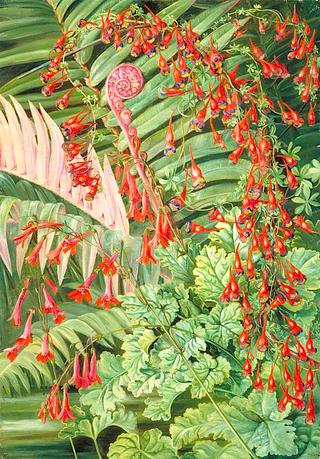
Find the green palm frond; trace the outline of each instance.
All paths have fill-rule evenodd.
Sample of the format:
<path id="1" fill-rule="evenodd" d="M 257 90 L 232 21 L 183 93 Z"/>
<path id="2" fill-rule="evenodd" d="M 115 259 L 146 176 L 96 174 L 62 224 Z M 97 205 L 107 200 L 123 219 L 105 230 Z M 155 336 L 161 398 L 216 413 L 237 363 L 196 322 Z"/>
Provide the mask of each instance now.
<path id="1" fill-rule="evenodd" d="M 55 364 L 60 368 L 64 368 L 66 362 L 72 358 L 75 352 L 83 350 L 83 340 L 92 339 L 105 349 L 116 348 L 119 341 L 129 326 L 128 322 L 120 308 L 107 311 L 97 311 L 92 307 L 69 303 L 60 305 L 66 311 L 68 316 L 75 316 L 62 323 L 51 328 L 50 333 L 55 356 Z M 40 389 L 53 383 L 55 376 L 51 365 L 38 362 L 35 357 L 41 351 L 41 329 L 35 324 L 33 328 L 34 332 L 33 343 L 22 350 L 13 362 L 9 362 L 4 353 L 0 354 L 0 394 L 10 396 L 24 392 L 30 393 L 33 389 Z M 81 314 L 76 314 L 77 308 L 81 309 Z"/>

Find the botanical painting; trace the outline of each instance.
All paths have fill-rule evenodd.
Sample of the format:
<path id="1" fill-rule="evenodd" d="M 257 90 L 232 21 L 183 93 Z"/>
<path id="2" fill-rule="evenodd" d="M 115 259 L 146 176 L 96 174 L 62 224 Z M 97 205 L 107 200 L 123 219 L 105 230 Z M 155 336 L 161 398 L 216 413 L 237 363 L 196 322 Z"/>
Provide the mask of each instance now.
<path id="1" fill-rule="evenodd" d="M 320 238 L 319 78 L 320 0 L 0 0 L 0 455 L 1 459 L 317 459 L 320 455 Z"/>

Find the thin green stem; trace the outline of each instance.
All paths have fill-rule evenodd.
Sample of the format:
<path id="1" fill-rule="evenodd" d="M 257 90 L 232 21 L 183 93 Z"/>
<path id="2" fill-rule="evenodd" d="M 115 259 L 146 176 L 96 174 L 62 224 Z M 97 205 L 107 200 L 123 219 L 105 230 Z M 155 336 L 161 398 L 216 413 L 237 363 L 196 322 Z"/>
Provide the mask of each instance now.
<path id="1" fill-rule="evenodd" d="M 100 452 L 99 446 L 96 439 L 93 439 L 94 443 L 98 458 L 101 459 L 103 459 Z"/>
<path id="2" fill-rule="evenodd" d="M 68 439 L 70 440 L 70 442 L 73 453 L 75 459 L 79 459 L 78 458 L 75 448 L 72 438 Z"/>

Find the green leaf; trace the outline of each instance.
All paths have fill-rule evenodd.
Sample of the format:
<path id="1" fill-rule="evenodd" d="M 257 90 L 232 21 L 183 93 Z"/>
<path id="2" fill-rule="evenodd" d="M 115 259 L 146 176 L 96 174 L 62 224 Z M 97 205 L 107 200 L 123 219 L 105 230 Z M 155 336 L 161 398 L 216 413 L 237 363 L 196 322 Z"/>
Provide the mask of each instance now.
<path id="1" fill-rule="evenodd" d="M 130 379 L 135 379 L 140 376 L 139 370 L 144 367 L 149 359 L 149 355 L 148 352 L 151 345 L 157 338 L 153 331 L 148 329 L 135 329 L 132 335 L 127 335 L 122 346 L 123 351 L 124 349 L 123 358 L 123 366 L 127 371 Z"/>
<path id="2" fill-rule="evenodd" d="M 156 252 L 157 255 L 160 259 L 161 266 L 167 268 L 171 271 L 173 277 L 176 282 L 182 282 L 186 286 L 193 285 L 194 281 L 193 275 L 194 261 L 195 256 L 199 253 L 199 247 L 190 240 L 186 240 L 186 254 L 182 252 L 181 248 L 177 242 L 171 243 L 166 249 L 162 248 L 158 248 Z"/>
<path id="3" fill-rule="evenodd" d="M 269 455 L 281 455 L 288 457 L 295 455 L 298 451 L 297 447 L 294 442 L 295 436 L 295 429 L 291 420 L 286 419 L 290 411 L 289 404 L 287 410 L 281 413 L 277 409 L 276 393 L 261 392 L 255 391 L 249 395 L 248 399 L 241 397 L 236 397 L 231 400 L 229 405 L 226 403 L 221 403 L 221 408 L 233 426 L 247 443 L 249 447 L 255 449 L 256 453 L 260 458 Z M 235 444 L 238 444 L 238 440 L 233 433 L 217 413 L 213 413 L 209 421 L 212 425 L 215 436 L 223 438 L 230 441 Z"/>
<path id="4" fill-rule="evenodd" d="M 142 324 L 159 325 L 160 321 L 167 325 L 173 322 L 174 319 L 179 308 L 177 301 L 171 294 L 161 290 L 159 286 L 145 285 L 140 287 L 141 294 L 137 293 L 130 293 L 119 297 L 123 303 L 122 304 L 129 318 L 138 323 Z"/>
<path id="5" fill-rule="evenodd" d="M 84 436 L 96 440 L 101 432 L 111 426 L 116 426 L 127 432 L 135 432 L 137 425 L 136 418 L 133 412 L 126 412 L 124 406 L 118 406 L 116 410 L 112 412 L 110 411 L 99 416 L 94 417 L 92 420 L 86 419 L 82 419 L 77 422 L 68 423 L 59 433 L 59 438 L 71 438 L 79 436 Z"/>
<path id="6" fill-rule="evenodd" d="M 320 428 L 318 424 L 311 425 L 306 425 L 304 416 L 298 416 L 294 421 L 294 425 L 296 429 L 296 434 L 297 438 L 296 442 L 299 450 L 299 459 L 318 459 L 319 455 L 320 435 Z"/>
<path id="7" fill-rule="evenodd" d="M 179 416 L 174 419 L 174 423 L 170 424 L 170 433 L 173 439 L 174 445 L 179 449 L 184 447 L 193 445 L 196 441 L 212 437 L 214 433 L 214 429 L 209 421 L 213 411 L 212 405 L 208 403 L 202 403 L 204 404 L 199 404 L 197 408 L 188 408 L 185 412 L 183 416 Z"/>
<path id="8" fill-rule="evenodd" d="M 231 340 L 241 332 L 241 317 L 239 305 L 236 303 L 230 303 L 232 304 L 224 305 L 218 304 L 210 311 L 209 315 L 200 315 L 199 318 L 200 323 L 203 323 L 205 328 L 200 331 L 205 340 L 207 339 L 221 345 L 221 346 L 226 347 Z"/>
<path id="9" fill-rule="evenodd" d="M 153 398 L 147 398 L 145 402 L 147 406 L 143 413 L 143 415 L 149 418 L 154 421 L 163 420 L 168 421 L 171 417 L 171 411 L 172 405 L 176 398 L 186 391 L 191 384 L 188 382 L 178 382 L 176 379 L 168 378 L 158 389 L 158 393 L 161 397 Z"/>
<path id="10" fill-rule="evenodd" d="M 196 319 L 188 319 L 181 321 L 177 322 L 173 328 L 173 334 L 179 346 L 186 358 L 199 356 L 199 351 L 204 351 L 206 348 L 206 344 L 203 338 L 196 336 L 195 333 L 198 323 Z"/>
<path id="11" fill-rule="evenodd" d="M 194 271 L 196 290 L 197 294 L 205 301 L 218 301 L 229 279 L 229 268 L 231 264 L 231 255 L 229 255 L 222 249 L 218 249 L 214 246 L 204 246 L 200 254 L 196 258 L 196 267 Z"/>
<path id="12" fill-rule="evenodd" d="M 223 446 L 220 445 L 216 442 L 214 442 L 207 440 L 197 442 L 193 448 L 195 455 L 196 459 L 250 459 L 250 457 L 244 449 L 237 445 L 228 444 Z"/>
<path id="13" fill-rule="evenodd" d="M 151 429 L 144 432 L 140 437 L 135 434 L 121 434 L 114 443 L 110 445 L 107 455 L 107 459 L 144 459 L 148 458 L 161 459 L 174 459 L 178 458 L 177 451 L 173 446 L 170 438 L 162 435 L 162 432 L 158 429 Z"/>
<path id="14" fill-rule="evenodd" d="M 193 364 L 193 368 L 198 378 L 193 377 L 191 388 L 191 394 L 193 398 L 202 398 L 206 396 L 206 392 L 213 392 L 215 385 L 221 384 L 228 378 L 231 367 L 229 362 L 223 357 L 219 355 L 216 359 L 207 354 L 200 354 L 197 361 Z"/>

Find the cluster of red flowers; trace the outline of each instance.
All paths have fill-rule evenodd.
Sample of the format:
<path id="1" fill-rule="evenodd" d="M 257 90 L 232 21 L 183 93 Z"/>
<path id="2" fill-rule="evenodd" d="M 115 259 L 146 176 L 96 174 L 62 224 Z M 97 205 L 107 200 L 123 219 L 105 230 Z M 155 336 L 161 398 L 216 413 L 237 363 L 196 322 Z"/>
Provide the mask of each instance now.
<path id="1" fill-rule="evenodd" d="M 75 419 L 75 416 L 70 406 L 69 402 L 68 385 L 74 385 L 76 389 L 82 388 L 86 388 L 94 384 L 101 384 L 101 379 L 98 374 L 97 369 L 97 360 L 95 351 L 93 348 L 90 361 L 87 352 L 83 358 L 82 372 L 80 366 L 80 357 L 77 353 L 73 361 L 73 375 L 69 378 L 68 383 L 63 386 L 63 394 L 62 403 L 60 402 L 59 393 L 59 384 L 56 383 L 52 386 L 46 401 L 42 403 L 38 415 L 45 424 L 48 414 L 51 420 L 60 420 L 64 422 Z"/>
<path id="2" fill-rule="evenodd" d="M 93 114 L 91 109 L 87 110 L 85 108 L 65 121 L 60 125 L 65 141 L 62 146 L 66 154 L 66 159 L 68 163 L 67 169 L 71 176 L 72 182 L 72 187 L 81 186 L 89 188 L 85 198 L 89 201 L 93 200 L 99 189 L 101 182 L 101 176 L 92 166 L 91 162 L 88 158 L 90 152 L 91 144 L 88 134 L 90 130 L 97 124 L 92 120 Z M 66 83 L 71 81 L 68 75 L 68 65 L 64 61 L 65 56 L 68 48 L 73 46 L 68 39 L 72 34 L 70 31 L 61 36 L 50 51 L 51 56 L 53 52 L 57 54 L 50 61 L 47 71 L 41 73 L 40 77 L 41 81 L 46 84 L 42 88 L 42 94 L 46 96 L 51 96 L 56 90 L 61 88 Z M 76 84 L 55 102 L 57 109 L 62 110 L 68 107 L 71 95 L 79 88 L 80 84 Z M 62 74 L 57 77 L 58 73 Z"/>
<path id="3" fill-rule="evenodd" d="M 243 329 L 238 340 L 241 349 L 249 348 L 243 368 L 243 374 L 250 377 L 253 373 L 251 361 L 255 358 L 253 350 L 263 353 L 275 345 L 280 346 L 283 386 L 283 395 L 279 402 L 279 411 L 283 411 L 289 402 L 299 410 L 306 410 L 306 423 L 315 423 L 314 388 L 314 369 L 317 363 L 312 357 L 315 350 L 310 329 L 304 346 L 297 337 L 303 330 L 298 324 L 279 309 L 287 303 L 292 306 L 298 305 L 302 302 L 297 288 L 306 281 L 305 275 L 287 259 L 281 260 L 287 253 L 287 243 L 294 236 L 293 224 L 298 228 L 308 233 L 317 233 L 301 215 L 292 218 L 284 207 L 285 195 L 280 184 L 269 174 L 272 168 L 282 167 L 285 172 L 288 190 L 295 190 L 299 182 L 291 170 L 298 162 L 288 155 L 280 155 L 269 141 L 266 128 L 258 133 L 258 142 L 250 131 L 250 124 L 256 124 L 260 121 L 255 105 L 255 96 L 252 88 L 242 96 L 242 103 L 251 103 L 251 107 L 236 124 L 233 130 L 233 136 L 238 146 L 229 156 L 231 162 L 236 163 L 246 147 L 252 164 L 242 200 L 242 214 L 234 221 L 227 221 L 218 209 L 213 209 L 209 215 L 211 221 L 235 224 L 240 241 L 248 246 L 246 264 L 241 260 L 238 246 L 235 251 L 235 259 L 228 283 L 221 297 L 221 302 L 240 301 L 241 306 Z M 306 38 L 298 37 L 296 29 L 294 29 L 298 49 L 304 46 L 306 51 L 295 56 L 289 55 L 289 59 L 294 57 L 301 59 L 306 56 L 307 60 L 303 78 L 299 83 L 305 78 L 311 62 L 311 69 L 304 88 L 301 88 L 301 100 L 305 103 L 310 99 L 310 85 L 315 92 L 319 86 L 319 77 L 314 50 L 314 33 L 307 44 Z M 248 300 L 248 292 L 241 290 L 237 278 L 242 275 L 248 282 L 256 277 L 255 261 L 252 254 L 260 254 L 264 260 L 260 286 L 257 293 L 260 307 L 256 312 Z M 262 65 L 263 78 L 281 78 L 289 76 L 287 68 L 275 59 L 271 67 L 264 59 L 264 53 L 251 42 L 251 49 L 254 59 Z M 276 317 L 289 328 L 289 333 L 284 343 L 275 343 L 268 331 L 268 324 Z M 299 128 L 304 122 L 303 118 L 287 104 L 283 103 L 287 110 L 279 103 L 283 123 Z M 276 39 L 280 41 L 291 32 L 286 29 L 290 23 L 293 28 L 299 23 L 295 10 L 292 20 L 286 19 L 283 24 L 276 22 Z M 259 357 L 253 381 L 253 387 L 258 390 L 264 390 L 264 384 L 260 372 L 261 361 Z M 267 384 L 268 391 L 274 392 L 276 387 L 273 362 Z M 310 102 L 307 118 L 310 125 L 315 123 L 314 109 Z M 293 377 L 286 364 L 289 358 L 296 362 Z M 307 362 L 308 368 L 302 381 L 302 362 Z M 272 215 L 272 222 L 268 223 L 261 216 L 261 211 L 266 215 Z M 268 100 L 266 105 L 269 110 L 274 110 L 272 101 Z M 306 406 L 305 391 L 311 391 Z M 311 32 L 305 24 L 306 36 Z M 256 88 L 262 84 L 255 83 Z M 236 99 L 232 95 L 229 100 Z M 274 311 L 278 311 L 275 317 Z"/>
<path id="4" fill-rule="evenodd" d="M 281 113 L 276 112 L 274 101 L 264 93 L 263 80 L 291 78 L 288 66 L 275 56 L 268 61 L 264 51 L 250 40 L 250 57 L 261 69 L 262 78 L 242 79 L 237 77 L 238 65 L 228 73 L 223 66 L 225 57 L 211 41 L 209 49 L 198 46 L 200 37 L 194 31 L 190 22 L 183 29 L 175 23 L 170 26 L 146 7 L 152 16 L 143 19 L 135 17 L 130 7 L 116 16 L 108 12 L 101 16 L 100 23 L 81 20 L 78 27 L 101 29 L 101 41 L 106 44 L 113 43 L 116 49 L 123 47 L 123 38 L 131 45 L 131 57 L 143 54 L 149 58 L 158 53 L 158 64 L 161 75 L 173 75 L 174 87 L 162 89 L 162 96 L 175 97 L 190 92 L 202 105 L 190 122 L 190 130 L 201 132 L 205 127 L 208 114 L 214 144 L 225 148 L 225 143 L 214 122 L 218 117 L 224 126 L 229 127 L 236 146 L 229 156 L 230 161 L 236 164 L 245 151 L 252 164 L 242 200 L 241 215 L 229 222 L 217 208 L 209 213 L 209 221 L 235 225 L 240 241 L 248 246 L 246 261 L 241 260 L 239 246 L 235 252 L 235 260 L 228 283 L 221 297 L 221 302 L 240 301 L 243 318 L 243 330 L 239 337 L 239 344 L 242 349 L 253 346 L 252 350 L 248 350 L 243 370 L 244 375 L 252 375 L 253 350 L 263 353 L 275 344 L 268 333 L 268 325 L 275 316 L 291 331 L 281 347 L 283 386 L 283 396 L 278 404 L 281 412 L 289 402 L 299 409 L 305 409 L 304 390 L 311 390 L 308 400 L 306 423 L 312 423 L 315 419 L 313 393 L 313 371 L 316 363 L 312 358 L 314 348 L 310 329 L 305 346 L 296 337 L 302 330 L 297 323 L 284 314 L 281 309 L 287 302 L 293 307 L 301 302 L 298 287 L 306 281 L 304 274 L 285 257 L 288 243 L 294 234 L 292 226 L 310 233 L 316 233 L 301 215 L 292 218 L 285 208 L 287 192 L 297 188 L 299 182 L 291 169 L 298 163 L 289 155 L 280 154 L 275 149 L 267 127 L 261 120 L 269 114 L 279 116 L 284 124 L 298 128 L 304 124 L 304 118 L 286 102 L 277 101 Z M 316 124 L 313 99 L 320 85 L 315 44 L 315 30 L 312 34 L 309 25 L 301 21 L 294 6 L 293 16 L 281 21 L 276 13 L 275 30 L 275 41 L 283 41 L 292 34 L 288 59 L 305 60 L 303 68 L 293 80 L 299 87 L 299 96 L 304 105 L 310 101 L 306 119 L 310 125 Z M 151 224 L 155 219 L 155 233 L 151 241 L 148 230 L 144 234 L 140 263 L 156 262 L 151 250 L 159 244 L 165 247 L 173 240 L 170 212 L 153 215 L 146 192 L 140 192 L 135 179 L 128 166 L 124 166 L 120 192 L 128 196 L 131 205 L 127 216 L 143 223 L 147 218 Z M 74 185 L 89 186 L 92 198 L 98 190 L 99 180 L 86 159 L 82 157 L 85 150 L 83 142 L 73 142 L 75 138 L 93 127 L 94 121 L 85 121 L 90 112 L 82 111 L 62 124 L 62 131 L 67 140 L 64 144 Z M 53 47 L 57 54 L 50 62 L 49 70 L 41 76 L 47 83 L 59 70 L 63 73 L 42 91 L 49 95 L 66 80 L 66 67 L 61 68 L 61 63 L 65 56 L 70 34 L 66 33 Z M 190 147 L 190 171 L 186 167 L 184 188 L 180 194 L 169 201 L 168 206 L 171 211 L 179 210 L 186 204 L 187 182 L 190 176 L 194 191 L 204 188 L 206 181 Z M 260 309 L 256 312 L 248 300 L 248 293 L 238 285 L 257 277 L 255 256 L 262 265 L 261 283 L 257 293 Z M 211 85 L 204 89 L 196 79 L 193 64 L 204 67 L 218 84 L 214 92 Z M 69 296 L 76 301 L 91 300 L 90 286 L 98 273 L 94 273 Z M 106 293 L 97 300 L 97 304 L 107 308 L 116 303 L 112 291 L 112 270 L 107 269 Z M 165 139 L 164 154 L 168 156 L 175 154 L 176 148 L 172 114 Z M 175 41 L 177 46 L 177 56 L 168 63 L 161 52 Z M 208 229 L 194 222 L 189 222 L 187 230 L 194 233 L 217 231 L 219 227 Z M 48 259 L 58 262 L 60 252 L 71 244 L 69 239 L 61 242 Z M 259 359 L 253 385 L 257 390 L 265 388 L 260 373 L 261 360 Z M 258 19 L 259 32 L 264 34 L 273 24 L 269 17 Z M 284 172 L 288 190 L 274 178 L 273 170 Z M 35 261 L 44 240 L 40 240 L 33 253 L 28 256 L 31 263 Z M 273 364 L 268 382 L 268 390 L 275 391 L 274 368 Z M 286 361 L 289 357 L 295 360 L 295 370 L 292 380 Z M 308 362 L 308 368 L 303 384 L 301 373 L 302 366 L 300 362 Z M 72 88 L 59 103 L 63 109 L 66 105 Z M 243 35 L 240 24 L 234 21 L 238 38 Z M 272 221 L 266 219 L 266 215 L 272 215 Z M 80 154 L 81 160 L 73 162 Z M 109 267 L 109 257 L 106 262 Z"/>

